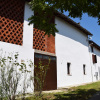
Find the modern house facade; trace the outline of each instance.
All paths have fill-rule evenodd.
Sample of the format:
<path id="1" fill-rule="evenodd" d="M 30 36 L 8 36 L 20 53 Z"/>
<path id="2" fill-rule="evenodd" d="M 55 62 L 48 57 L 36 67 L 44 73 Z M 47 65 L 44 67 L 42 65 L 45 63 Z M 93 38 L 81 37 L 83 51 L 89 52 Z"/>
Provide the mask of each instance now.
<path id="1" fill-rule="evenodd" d="M 55 13 L 55 23 L 57 28 L 59 32 L 55 33 L 55 37 L 51 35 L 50 37 L 44 35 L 45 32 L 37 29 L 32 25 L 28 25 L 29 21 L 28 20 L 29 17 L 35 13 L 30 9 L 29 3 L 24 0 L 1 0 L 0 3 L 0 49 L 3 49 L 4 52 L 18 52 L 19 54 L 19 61 L 30 59 L 35 63 L 33 64 L 37 64 L 40 58 L 42 60 L 45 65 L 49 58 L 51 59 L 50 66 L 49 64 L 50 69 L 48 71 L 46 79 L 46 83 L 44 89 L 45 90 L 51 90 L 61 88 L 61 87 L 72 86 L 85 83 L 93 82 L 99 80 L 100 80 L 100 46 L 99 46 L 95 43 L 93 41 L 89 41 L 88 37 L 93 35 L 91 33 L 64 15 L 60 13 Z M 35 70 L 33 67 L 31 70 L 33 74 Z M 31 91 L 30 87 L 27 91 L 27 92 L 31 92 Z M 34 90 L 34 87 L 32 83 L 31 85 Z M 21 87 L 21 85 L 19 85 L 19 90 Z"/>

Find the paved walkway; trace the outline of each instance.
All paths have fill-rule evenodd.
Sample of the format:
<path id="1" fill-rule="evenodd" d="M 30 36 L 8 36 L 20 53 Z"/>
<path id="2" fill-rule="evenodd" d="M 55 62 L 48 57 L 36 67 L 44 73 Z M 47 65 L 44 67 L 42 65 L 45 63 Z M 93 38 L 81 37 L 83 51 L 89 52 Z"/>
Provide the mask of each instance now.
<path id="1" fill-rule="evenodd" d="M 88 100 L 100 100 L 100 92 L 96 93 L 91 99 Z"/>

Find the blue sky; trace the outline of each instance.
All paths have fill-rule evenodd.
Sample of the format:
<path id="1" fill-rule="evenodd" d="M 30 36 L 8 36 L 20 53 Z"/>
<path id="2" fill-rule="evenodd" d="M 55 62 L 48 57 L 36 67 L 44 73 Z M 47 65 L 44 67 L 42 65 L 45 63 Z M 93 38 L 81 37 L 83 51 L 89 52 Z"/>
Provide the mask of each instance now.
<path id="1" fill-rule="evenodd" d="M 80 18 L 71 18 L 70 16 L 71 19 L 78 23 L 79 22 L 81 23 L 79 24 L 93 34 L 92 39 L 95 43 L 96 42 L 99 46 L 100 44 L 100 25 L 98 25 L 97 21 L 99 20 L 96 18 L 90 17 L 86 14 L 83 14 L 81 21 Z M 69 14 L 65 13 L 63 14 L 67 15 Z"/>

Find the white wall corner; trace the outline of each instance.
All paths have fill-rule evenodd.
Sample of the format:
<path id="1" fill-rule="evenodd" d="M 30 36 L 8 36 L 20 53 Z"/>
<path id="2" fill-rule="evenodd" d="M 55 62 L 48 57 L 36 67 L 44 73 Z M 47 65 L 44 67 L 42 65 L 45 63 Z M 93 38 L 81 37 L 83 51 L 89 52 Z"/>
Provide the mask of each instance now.
<path id="1" fill-rule="evenodd" d="M 34 13 L 30 8 L 29 4 L 27 3 L 25 3 L 24 14 L 24 19 L 23 32 L 23 45 L 25 48 L 29 48 L 32 49 L 33 47 L 33 24 L 29 25 L 28 26 L 29 23 L 28 18 L 32 16 Z"/>

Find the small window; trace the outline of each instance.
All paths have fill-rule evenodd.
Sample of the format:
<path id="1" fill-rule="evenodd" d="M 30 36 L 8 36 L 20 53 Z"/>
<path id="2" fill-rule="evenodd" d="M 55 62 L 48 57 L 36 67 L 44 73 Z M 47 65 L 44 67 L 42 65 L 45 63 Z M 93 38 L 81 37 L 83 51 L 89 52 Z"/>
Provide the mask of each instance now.
<path id="1" fill-rule="evenodd" d="M 97 56 L 96 55 L 92 55 L 93 64 L 97 63 Z"/>
<path id="2" fill-rule="evenodd" d="M 67 74 L 70 75 L 71 75 L 70 70 L 71 63 L 67 63 Z"/>
<path id="3" fill-rule="evenodd" d="M 91 52 L 94 52 L 93 46 L 91 46 Z"/>
<path id="4" fill-rule="evenodd" d="M 86 75 L 86 65 L 83 65 L 83 74 Z"/>

